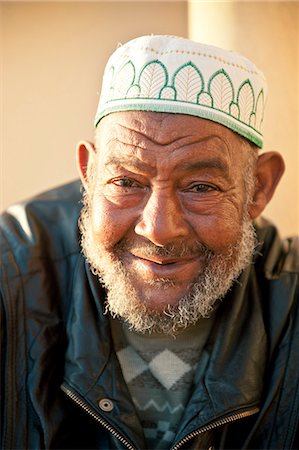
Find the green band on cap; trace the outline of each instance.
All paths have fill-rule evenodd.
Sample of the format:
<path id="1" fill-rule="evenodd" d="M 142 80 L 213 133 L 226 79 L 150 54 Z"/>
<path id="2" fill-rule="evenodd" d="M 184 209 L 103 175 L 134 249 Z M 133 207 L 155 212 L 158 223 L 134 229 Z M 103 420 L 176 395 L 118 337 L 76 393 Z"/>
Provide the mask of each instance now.
<path id="1" fill-rule="evenodd" d="M 200 117 L 220 123 L 243 136 L 261 148 L 263 144 L 263 137 L 261 132 L 267 87 L 264 76 L 249 60 L 238 54 L 214 47 L 201 44 L 186 39 L 170 36 L 145 36 L 133 40 L 118 48 L 110 58 L 105 69 L 101 96 L 95 119 L 95 127 L 103 116 L 117 111 L 136 110 L 187 114 Z"/>

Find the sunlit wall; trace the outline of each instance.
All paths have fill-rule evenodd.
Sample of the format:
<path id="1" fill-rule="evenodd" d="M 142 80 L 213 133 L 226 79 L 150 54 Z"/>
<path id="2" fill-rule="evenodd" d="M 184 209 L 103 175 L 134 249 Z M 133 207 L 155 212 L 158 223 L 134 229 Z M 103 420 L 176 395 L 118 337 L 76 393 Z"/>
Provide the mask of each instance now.
<path id="1" fill-rule="evenodd" d="M 2 96 L 1 103 L 4 114 L 1 120 L 0 140 L 1 144 L 0 210 L 12 203 L 47 189 L 78 177 L 75 165 L 75 145 L 81 139 L 93 139 L 93 121 L 97 106 L 102 74 L 107 58 L 116 48 L 119 42 L 124 42 L 141 34 L 156 33 L 166 33 L 187 36 L 187 3 L 174 1 L 158 2 L 113 2 L 59 2 L 18 2 L 0 2 L 0 46 L 2 84 L 1 91 Z"/>
<path id="2" fill-rule="evenodd" d="M 249 2 L 243 1 L 213 2 L 189 1 L 189 35 L 192 39 L 206 42 L 240 52 L 252 59 L 265 74 L 269 85 L 269 94 L 264 125 L 265 144 L 264 150 L 275 150 L 281 152 L 286 164 L 286 171 L 274 197 L 266 209 L 264 214 L 278 225 L 284 235 L 298 234 L 299 230 L 299 2 Z"/>
<path id="3" fill-rule="evenodd" d="M 284 235 L 299 232 L 299 161 L 298 111 L 299 95 L 299 2 L 189 1 L 148 1 L 46 2 L 16 2 L 12 1 L 0 2 L 1 109 L 0 154 L 0 209 L 29 196 L 77 177 L 74 153 L 76 142 L 82 138 L 93 139 L 93 119 L 97 104 L 102 72 L 106 59 L 119 42 L 123 42 L 138 35 L 150 33 L 175 34 L 237 50 L 252 59 L 265 73 L 269 82 L 269 99 L 264 129 L 266 137 L 265 150 L 277 150 L 283 153 L 288 169 L 275 197 L 266 210 L 266 215 L 276 222 Z"/>

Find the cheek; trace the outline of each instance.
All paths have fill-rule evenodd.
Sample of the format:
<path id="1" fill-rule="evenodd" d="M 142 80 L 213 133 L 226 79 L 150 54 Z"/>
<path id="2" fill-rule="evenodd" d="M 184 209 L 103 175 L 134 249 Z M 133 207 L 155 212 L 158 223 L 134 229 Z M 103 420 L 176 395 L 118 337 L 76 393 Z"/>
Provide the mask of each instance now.
<path id="1" fill-rule="evenodd" d="M 242 216 L 238 210 L 234 208 L 230 208 L 220 208 L 213 212 L 207 215 L 202 215 L 193 217 L 193 229 L 197 236 L 197 239 L 206 245 L 216 253 L 220 253 L 226 250 L 230 246 L 236 244 L 240 239 L 242 228 Z"/>
<path id="2" fill-rule="evenodd" d="M 123 238 L 132 226 L 133 219 L 130 213 L 126 210 L 117 208 L 117 207 L 109 202 L 104 198 L 93 202 L 91 218 L 92 228 L 93 235 L 98 244 L 101 244 L 107 248 L 112 247 Z"/>

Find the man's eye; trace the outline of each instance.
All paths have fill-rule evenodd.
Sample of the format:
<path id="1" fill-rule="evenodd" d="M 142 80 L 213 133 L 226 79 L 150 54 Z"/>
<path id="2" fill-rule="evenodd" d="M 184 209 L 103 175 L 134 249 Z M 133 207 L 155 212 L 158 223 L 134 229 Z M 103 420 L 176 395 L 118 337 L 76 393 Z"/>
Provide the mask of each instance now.
<path id="1" fill-rule="evenodd" d="M 210 185 L 201 183 L 199 183 L 191 186 L 188 190 L 192 192 L 204 193 L 212 191 L 214 191 L 216 188 Z"/>
<path id="2" fill-rule="evenodd" d="M 125 177 L 113 181 L 112 183 L 117 186 L 120 187 L 125 188 L 138 187 L 139 185 L 137 182 L 129 178 L 125 178 Z"/>

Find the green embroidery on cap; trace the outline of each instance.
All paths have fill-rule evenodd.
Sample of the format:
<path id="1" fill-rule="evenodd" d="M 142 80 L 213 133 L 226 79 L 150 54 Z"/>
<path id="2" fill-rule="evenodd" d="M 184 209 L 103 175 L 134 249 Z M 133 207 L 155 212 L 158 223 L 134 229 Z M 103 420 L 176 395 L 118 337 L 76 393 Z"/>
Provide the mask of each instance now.
<path id="1" fill-rule="evenodd" d="M 162 89 L 167 86 L 168 78 L 168 73 L 166 68 L 163 63 L 158 60 L 153 60 L 145 65 L 141 71 L 139 78 L 138 83 L 140 87 L 140 97 L 149 98 L 160 98 L 160 94 Z"/>
<path id="2" fill-rule="evenodd" d="M 137 109 L 168 112 L 183 112 L 217 121 L 236 131 L 261 146 L 262 141 L 259 137 L 263 120 L 264 106 L 264 91 L 257 92 L 256 101 L 253 87 L 249 79 L 245 79 L 238 87 L 234 84 L 228 73 L 222 68 L 214 72 L 206 82 L 203 75 L 196 65 L 191 61 L 179 66 L 174 72 L 170 83 L 170 77 L 166 67 L 159 59 L 154 59 L 145 64 L 141 69 L 137 70 L 133 62 L 129 59 L 117 72 L 112 65 L 105 75 L 103 92 L 107 93 L 102 97 L 96 117 L 96 125 L 102 117 L 110 112 L 120 110 L 130 110 Z M 144 100 L 143 107 L 139 104 Z M 236 125 L 237 120 L 241 125 Z"/>
<path id="3" fill-rule="evenodd" d="M 126 98 L 136 98 L 140 97 L 140 92 L 141 90 L 139 85 L 135 84 L 131 86 L 126 93 Z"/>
<path id="4" fill-rule="evenodd" d="M 208 93 L 206 92 L 202 92 L 204 93 L 199 94 L 197 100 L 197 104 L 198 104 L 209 107 L 213 108 L 213 100 L 212 96 Z"/>
<path id="5" fill-rule="evenodd" d="M 136 99 L 127 99 L 118 103 L 110 102 L 101 112 L 101 113 L 97 118 L 95 122 L 96 127 L 101 118 L 113 112 L 122 111 L 135 111 L 133 110 L 177 113 L 186 114 L 204 118 L 210 120 L 217 122 L 235 131 L 239 134 L 254 142 L 257 146 L 262 147 L 263 142 L 260 133 L 256 132 L 254 129 L 244 128 L 243 124 L 237 120 L 233 121 L 232 117 L 224 114 L 220 111 L 202 107 L 203 106 L 197 105 L 202 108 L 200 112 L 191 103 L 183 102 L 177 102 L 176 106 L 173 103 L 169 104 L 165 101 L 151 103 L 146 99 L 140 99 L 137 104 Z"/>
<path id="6" fill-rule="evenodd" d="M 238 119 L 239 119 L 239 117 L 240 113 L 238 104 L 237 104 L 234 102 L 232 102 L 230 106 L 230 115 L 235 118 Z"/>
<path id="7" fill-rule="evenodd" d="M 123 65 L 119 71 L 115 75 L 112 80 L 114 88 L 113 94 L 113 98 L 119 98 L 124 95 L 124 91 L 126 96 L 132 85 L 133 85 L 136 74 L 136 70 L 134 64 L 130 61 L 127 62 L 127 63 Z"/>
<path id="8" fill-rule="evenodd" d="M 256 126 L 255 124 L 256 129 L 261 130 L 263 121 L 265 104 L 264 93 L 263 89 L 262 89 L 259 94 L 257 98 L 255 114 L 256 114 L 256 122 L 255 120 Z"/>
<path id="9" fill-rule="evenodd" d="M 190 61 L 177 69 L 173 76 L 173 86 L 175 89 L 177 94 L 176 96 L 176 100 L 184 101 L 192 103 L 197 103 L 198 97 L 203 90 L 204 84 L 204 79 L 201 73 L 197 67 Z"/>
<path id="10" fill-rule="evenodd" d="M 230 112 L 230 107 L 233 101 L 234 97 L 234 91 L 232 82 L 230 78 L 226 72 L 222 69 L 214 73 L 210 79 L 208 83 L 208 90 L 213 100 L 212 107 L 220 110 L 229 114 Z"/>
<path id="11" fill-rule="evenodd" d="M 254 94 L 252 86 L 250 82 L 250 80 L 247 80 L 243 82 L 239 88 L 237 96 L 237 102 L 240 111 L 239 120 L 247 124 L 250 124 L 250 117 L 252 113 L 254 110 Z"/>
<path id="12" fill-rule="evenodd" d="M 176 92 L 175 88 L 171 87 L 164 87 L 160 92 L 159 98 L 162 99 L 168 99 L 175 100 L 176 98 Z"/>

